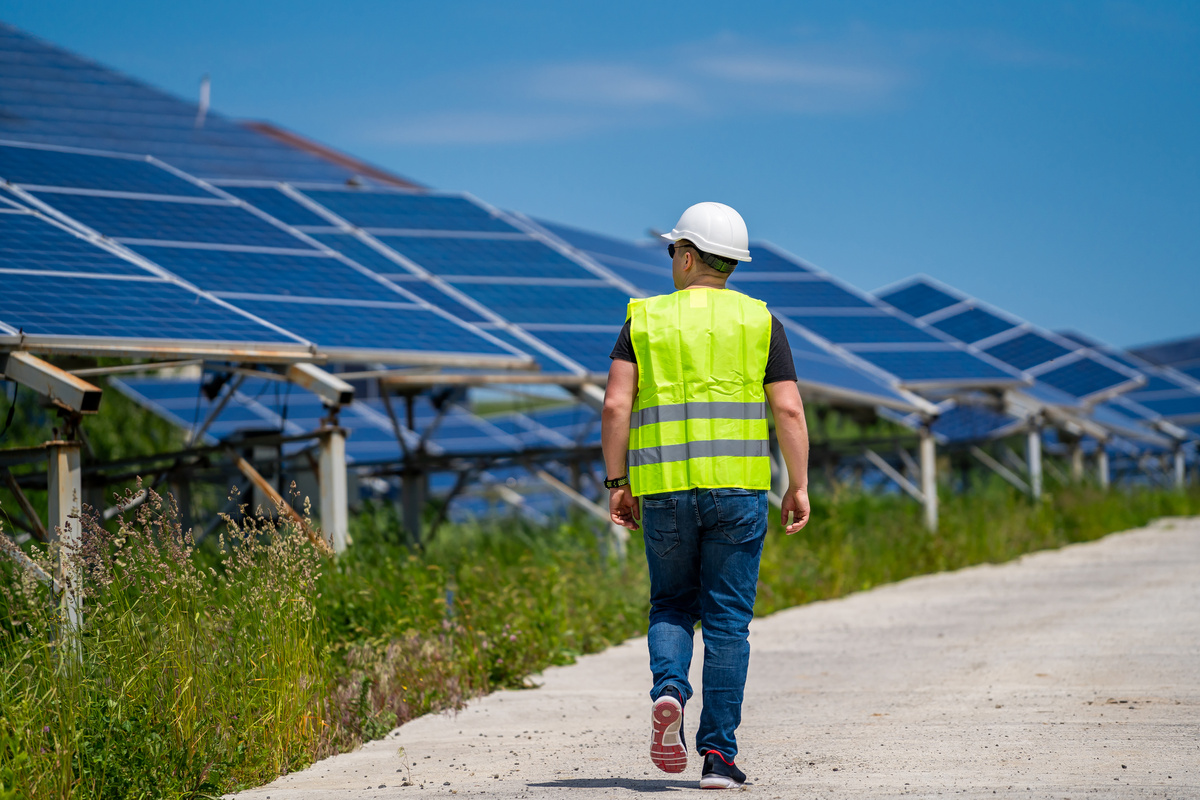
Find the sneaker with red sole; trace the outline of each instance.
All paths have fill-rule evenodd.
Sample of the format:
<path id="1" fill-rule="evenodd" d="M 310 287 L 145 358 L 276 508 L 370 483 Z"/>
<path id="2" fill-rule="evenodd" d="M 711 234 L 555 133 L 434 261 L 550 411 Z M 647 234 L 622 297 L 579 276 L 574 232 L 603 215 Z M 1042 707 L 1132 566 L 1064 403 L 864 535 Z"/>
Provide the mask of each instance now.
<path id="1" fill-rule="evenodd" d="M 688 756 L 682 733 L 683 713 L 682 705 L 672 692 L 661 695 L 654 703 L 652 709 L 651 758 L 655 766 L 666 773 L 681 773 L 687 768 Z"/>
<path id="2" fill-rule="evenodd" d="M 740 788 L 746 783 L 746 776 L 732 761 L 727 761 L 719 751 L 709 750 L 705 755 L 702 770 L 702 775 L 699 785 L 700 789 L 731 789 Z"/>

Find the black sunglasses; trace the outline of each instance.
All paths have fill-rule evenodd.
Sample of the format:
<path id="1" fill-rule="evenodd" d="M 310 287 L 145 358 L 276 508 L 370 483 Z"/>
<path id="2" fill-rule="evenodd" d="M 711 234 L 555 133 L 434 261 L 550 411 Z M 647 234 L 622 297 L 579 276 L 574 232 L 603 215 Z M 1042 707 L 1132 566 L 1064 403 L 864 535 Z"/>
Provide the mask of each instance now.
<path id="1" fill-rule="evenodd" d="M 674 242 L 667 245 L 667 249 L 670 257 L 673 259 L 676 251 L 677 243 Z M 680 247 L 695 247 L 690 243 L 683 243 L 677 245 Z"/>

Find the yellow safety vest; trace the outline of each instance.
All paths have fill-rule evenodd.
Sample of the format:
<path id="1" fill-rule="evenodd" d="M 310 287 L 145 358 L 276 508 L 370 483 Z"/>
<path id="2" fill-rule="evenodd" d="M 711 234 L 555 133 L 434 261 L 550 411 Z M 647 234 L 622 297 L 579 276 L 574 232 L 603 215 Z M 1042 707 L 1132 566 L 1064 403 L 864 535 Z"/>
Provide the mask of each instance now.
<path id="1" fill-rule="evenodd" d="M 771 486 L 767 415 L 763 384 L 773 323 L 764 303 L 732 290 L 691 289 L 655 297 L 630 300 L 627 313 L 638 371 L 638 391 L 630 422 L 629 476 L 634 496 L 696 488 L 736 487 L 767 490 Z"/>

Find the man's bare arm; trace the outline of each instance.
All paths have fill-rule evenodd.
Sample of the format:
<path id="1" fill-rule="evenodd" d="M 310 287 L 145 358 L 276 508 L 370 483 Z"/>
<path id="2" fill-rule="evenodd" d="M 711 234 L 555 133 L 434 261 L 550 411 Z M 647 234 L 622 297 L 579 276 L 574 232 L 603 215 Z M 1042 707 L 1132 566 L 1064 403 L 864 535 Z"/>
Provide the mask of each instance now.
<path id="1" fill-rule="evenodd" d="M 792 381 L 781 381 L 765 385 L 766 396 L 774 416 L 777 436 L 789 477 L 789 485 L 782 499 L 781 521 L 789 535 L 798 531 L 807 524 L 810 514 L 810 505 L 808 495 L 808 465 L 809 441 L 803 405 L 796 383 Z M 789 511 L 793 517 L 793 522 L 788 524 Z"/>
<path id="2" fill-rule="evenodd" d="M 613 358 L 610 369 L 602 414 L 602 448 L 608 477 L 615 478 L 626 474 L 631 412 L 637 391 L 638 375 L 635 363 Z M 636 531 L 639 527 L 636 521 L 640 516 L 638 505 L 628 485 L 615 489 L 610 489 L 610 515 L 614 523 Z"/>

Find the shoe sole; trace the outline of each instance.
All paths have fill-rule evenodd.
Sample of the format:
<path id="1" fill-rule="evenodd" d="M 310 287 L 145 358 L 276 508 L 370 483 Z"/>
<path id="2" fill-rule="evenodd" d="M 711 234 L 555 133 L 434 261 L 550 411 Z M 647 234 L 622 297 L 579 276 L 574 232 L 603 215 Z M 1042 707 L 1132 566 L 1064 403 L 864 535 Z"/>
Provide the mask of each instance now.
<path id="1" fill-rule="evenodd" d="M 730 777 L 715 775 L 708 775 L 702 777 L 699 784 L 699 788 L 704 789 L 730 789 L 741 788 L 743 784 Z"/>
<path id="2" fill-rule="evenodd" d="M 680 773 L 686 769 L 688 760 L 687 751 L 682 742 L 680 734 L 682 723 L 683 711 L 681 705 L 673 697 L 668 696 L 657 699 L 652 708 L 652 731 L 650 752 L 652 761 L 657 768 L 668 773 Z"/>

